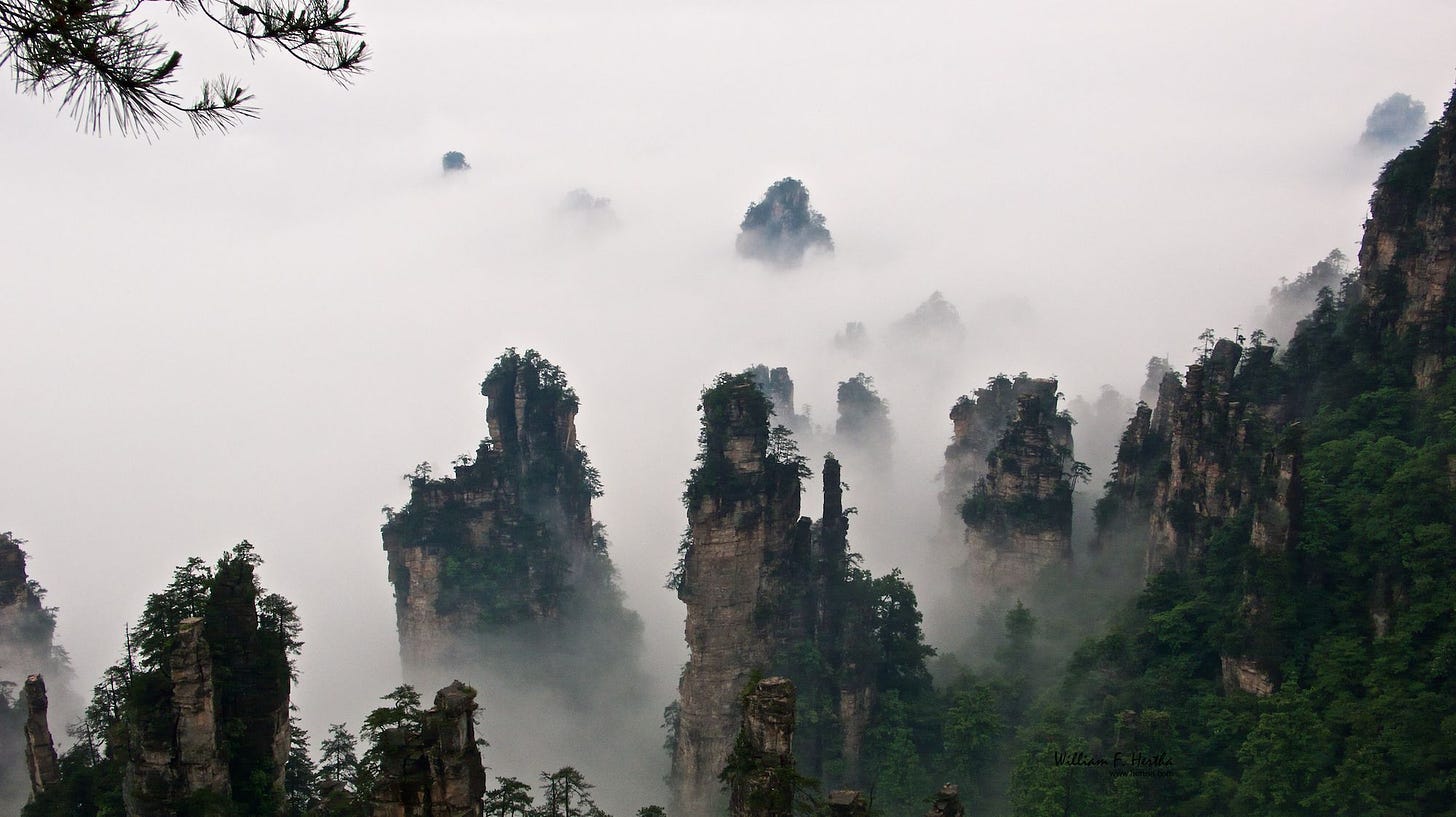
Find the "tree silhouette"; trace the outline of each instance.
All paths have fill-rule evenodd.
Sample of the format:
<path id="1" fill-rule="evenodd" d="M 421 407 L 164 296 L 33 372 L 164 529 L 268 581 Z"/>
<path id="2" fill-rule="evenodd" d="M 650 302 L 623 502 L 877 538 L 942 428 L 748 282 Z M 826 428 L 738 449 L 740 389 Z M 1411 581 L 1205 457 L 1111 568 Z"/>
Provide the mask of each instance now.
<path id="1" fill-rule="evenodd" d="M 603 814 L 589 796 L 589 792 L 594 786 L 586 781 L 583 775 L 573 767 L 566 766 L 553 773 L 542 772 L 540 778 L 543 789 L 543 803 L 537 814 L 541 817 L 592 817 Z"/>
<path id="2" fill-rule="evenodd" d="M 197 133 L 224 130 L 256 115 L 252 94 L 238 82 L 224 75 L 205 81 L 196 100 L 185 104 L 173 90 L 183 56 L 160 38 L 155 24 L 138 13 L 145 3 L 114 0 L 0 0 L 0 65 L 12 69 L 18 91 L 48 99 L 58 96 L 61 109 L 75 118 L 81 129 L 93 132 L 104 130 L 151 135 L 185 117 Z M 361 29 L 353 23 L 348 0 L 163 0 L 178 16 L 200 15 L 241 41 L 251 57 L 272 46 L 343 84 L 361 72 L 368 56 Z"/>
<path id="3" fill-rule="evenodd" d="M 360 767 L 360 763 L 357 755 L 357 738 L 347 730 L 347 725 L 342 723 L 329 725 L 329 737 L 321 743 L 321 757 L 317 771 L 317 777 L 321 780 L 326 780 L 344 783 L 352 789 L 357 786 Z"/>
<path id="4" fill-rule="evenodd" d="M 390 706 L 377 708 L 366 717 L 361 732 L 373 742 L 377 743 L 380 736 L 387 730 L 398 727 L 407 727 L 417 730 L 423 721 L 424 714 L 419 693 L 412 685 L 402 684 L 380 699 L 392 702 Z"/>
<path id="5" fill-rule="evenodd" d="M 484 805 L 484 814 L 488 817 L 527 817 L 533 813 L 534 802 L 529 785 L 513 777 L 497 777 L 498 787 L 486 791 Z"/>

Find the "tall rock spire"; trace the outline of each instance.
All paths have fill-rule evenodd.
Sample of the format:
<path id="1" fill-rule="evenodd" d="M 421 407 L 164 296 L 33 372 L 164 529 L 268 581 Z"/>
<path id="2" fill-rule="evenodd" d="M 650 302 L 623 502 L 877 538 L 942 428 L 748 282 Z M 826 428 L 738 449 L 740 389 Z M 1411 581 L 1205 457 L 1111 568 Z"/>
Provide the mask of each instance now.
<path id="1" fill-rule="evenodd" d="M 827 783 L 861 784 L 865 735 L 878 699 L 877 679 L 884 657 L 876 631 L 879 593 L 892 592 L 913 620 L 913 639 L 919 634 L 913 592 L 897 574 L 877 581 L 856 566 L 857 556 L 850 551 L 840 463 L 830 455 L 823 462 L 822 518 L 817 522 L 799 515 L 802 480 L 811 475 L 788 436 L 770 429 L 768 402 L 750 372 L 721 376 L 703 394 L 699 457 L 684 494 L 689 526 L 674 583 L 687 608 L 685 634 L 690 654 L 682 676 L 672 774 L 674 815 L 701 817 L 719 813 L 723 806 L 720 779 L 740 728 L 739 695 L 755 672 L 791 679 L 801 706 L 823 715 L 803 725 L 794 751 L 799 767 L 811 776 L 833 776 Z M 912 676 L 924 670 L 912 662 L 907 670 Z"/>
<path id="2" fill-rule="evenodd" d="M 482 384 L 489 436 L 482 441 L 473 460 L 461 457 L 451 476 L 439 478 L 420 470 L 412 480 L 410 502 L 398 513 L 391 512 L 381 531 L 395 593 L 400 652 L 408 675 L 421 665 L 460 669 L 455 662 L 485 659 L 483 638 L 519 625 L 617 616 L 630 631 L 637 620 L 619 606 L 603 536 L 593 522 L 592 499 L 600 493 L 598 478 L 576 436 L 575 418 L 580 404 L 561 370 L 533 351 L 518 353 L 513 348 L 500 357 Z"/>
<path id="3" fill-rule="evenodd" d="M 26 762 L 33 795 L 39 795 L 60 781 L 60 774 L 57 756 L 48 723 L 48 701 L 45 684 L 42 675 L 31 675 L 26 679 L 23 689 L 23 696 L 27 716 L 24 728 Z"/>

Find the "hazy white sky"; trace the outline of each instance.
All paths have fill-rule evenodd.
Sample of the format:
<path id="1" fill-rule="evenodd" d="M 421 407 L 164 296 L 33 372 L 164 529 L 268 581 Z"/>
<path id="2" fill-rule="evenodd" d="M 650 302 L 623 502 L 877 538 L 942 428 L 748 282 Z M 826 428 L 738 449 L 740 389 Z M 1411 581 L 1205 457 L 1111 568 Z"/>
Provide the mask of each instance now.
<path id="1" fill-rule="evenodd" d="M 671 700 L 682 655 L 681 606 L 661 585 L 684 521 L 677 494 L 693 458 L 697 390 L 722 369 L 788 364 L 820 423 L 833 424 L 833 384 L 863 369 L 879 379 L 901 433 L 897 477 L 919 501 L 898 537 L 864 494 L 854 542 L 878 568 L 907 561 L 929 525 L 950 402 L 997 371 L 1060 375 L 1066 394 L 1093 394 L 1105 382 L 1134 395 L 1149 354 L 1185 362 L 1200 330 L 1245 324 L 1278 276 L 1296 274 L 1338 246 L 1353 256 L 1379 157 L 1354 150 L 1369 108 L 1396 90 L 1412 94 L 1436 117 L 1455 80 L 1456 3 L 1159 3 L 617 2 L 357 2 L 356 9 L 375 54 L 371 72 L 346 93 L 280 55 L 252 64 L 206 28 L 163 20 L 184 56 L 188 87 L 216 69 L 245 74 L 264 116 L 223 137 L 194 138 L 182 127 L 154 142 L 83 135 L 38 100 L 0 92 L 0 323 L 1 327 L 0 526 L 30 541 L 31 569 L 60 610 L 60 636 L 86 689 L 119 648 L 122 626 L 189 553 L 212 557 L 245 537 L 267 558 L 263 581 L 299 603 L 306 641 L 298 699 L 308 728 L 359 718 L 398 678 L 391 597 L 379 540 L 380 506 L 405 501 L 401 473 L 472 450 L 485 430 L 477 383 L 504 346 L 534 347 L 564 368 L 583 400 L 579 430 L 607 484 L 596 515 L 607 524 L 632 604 L 646 616 L 663 703 Z M 833 232 L 839 252 L 786 275 L 733 257 L 736 226 L 749 202 L 785 174 L 803 179 Z M 836 355 L 828 341 L 846 320 L 865 320 L 873 335 L 938 289 L 961 310 L 970 334 L 959 353 L 931 361 L 880 344 L 865 360 Z M 582 186 L 613 199 L 622 227 L 608 236 L 580 236 L 551 215 L 565 191 Z M 442 179 L 438 157 L 453 148 L 475 166 L 464 178 Z"/>

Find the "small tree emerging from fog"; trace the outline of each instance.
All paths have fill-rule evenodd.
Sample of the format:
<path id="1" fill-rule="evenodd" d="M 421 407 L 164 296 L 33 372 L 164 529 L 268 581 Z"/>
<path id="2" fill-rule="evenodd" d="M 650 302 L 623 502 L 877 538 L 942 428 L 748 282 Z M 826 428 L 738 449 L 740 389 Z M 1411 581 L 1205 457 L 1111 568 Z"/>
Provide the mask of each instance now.
<path id="1" fill-rule="evenodd" d="M 466 161 L 464 154 L 458 151 L 449 151 L 442 156 L 442 168 L 444 172 L 460 171 L 472 169 Z"/>
<path id="2" fill-rule="evenodd" d="M 1206 328 L 1199 336 L 1200 345 L 1194 347 L 1192 351 L 1197 357 L 1199 363 L 1203 363 L 1207 362 L 1217 338 L 1217 333 L 1211 328 Z"/>
<path id="3" fill-rule="evenodd" d="M 18 91 L 48 99 L 59 97 L 61 110 L 75 118 L 80 128 L 94 133 L 104 130 L 151 135 L 184 117 L 197 132 L 222 131 L 256 115 L 252 94 L 235 80 L 223 75 L 204 81 L 198 96 L 188 104 L 173 91 L 183 56 L 160 38 L 156 25 L 138 13 L 146 3 L 114 0 L 0 0 L 0 64 L 11 68 Z M 251 57 L 273 47 L 344 85 L 362 71 L 369 54 L 347 0 L 168 0 L 163 4 L 182 17 L 199 14 L 243 44 Z"/>

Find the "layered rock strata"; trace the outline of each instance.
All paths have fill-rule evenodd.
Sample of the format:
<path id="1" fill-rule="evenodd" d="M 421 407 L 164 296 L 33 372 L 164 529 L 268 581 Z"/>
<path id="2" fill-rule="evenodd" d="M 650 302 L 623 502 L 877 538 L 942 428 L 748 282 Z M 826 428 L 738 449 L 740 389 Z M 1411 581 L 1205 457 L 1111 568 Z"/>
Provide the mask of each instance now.
<path id="1" fill-rule="evenodd" d="M 205 624 L 201 618 L 193 617 L 182 621 L 171 660 L 172 703 L 175 714 L 175 743 L 167 765 L 175 771 L 180 790 L 185 793 L 208 791 L 227 795 L 230 785 L 228 770 L 218 751 L 218 726 L 211 650 L 203 634 Z"/>

